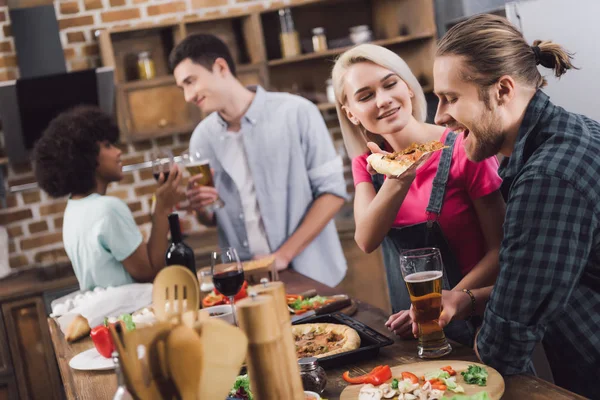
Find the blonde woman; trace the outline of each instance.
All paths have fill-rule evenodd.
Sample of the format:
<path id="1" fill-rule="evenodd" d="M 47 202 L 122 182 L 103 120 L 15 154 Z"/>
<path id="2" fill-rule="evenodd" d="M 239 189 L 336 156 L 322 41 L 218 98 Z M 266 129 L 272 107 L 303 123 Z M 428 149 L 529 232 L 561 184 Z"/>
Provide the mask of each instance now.
<path id="1" fill-rule="evenodd" d="M 498 251 L 502 237 L 502 227 L 505 205 L 499 190 L 501 182 L 497 172 L 499 162 L 492 158 L 480 163 L 470 162 L 463 146 L 463 137 L 445 128 L 426 123 L 426 101 L 421 87 L 408 66 L 396 53 L 379 46 L 364 44 L 353 48 L 339 57 L 332 71 L 332 76 L 337 103 L 337 111 L 346 148 L 351 159 L 355 186 L 354 212 L 356 225 L 355 240 L 362 250 L 369 253 L 382 246 L 393 313 L 387 323 L 388 328 L 404 338 L 412 336 L 409 312 L 410 300 L 399 269 L 399 253 L 403 250 L 432 246 L 440 248 L 445 266 L 445 288 L 457 290 L 478 288 L 494 284 L 498 271 Z M 372 174 L 367 165 L 366 158 L 371 152 L 402 150 L 413 143 L 425 143 L 433 140 L 445 142 L 448 148 L 434 154 L 417 168 L 413 168 L 397 178 Z M 446 327 L 448 336 L 458 341 L 470 343 L 473 338 L 472 331 L 462 322 Z"/>

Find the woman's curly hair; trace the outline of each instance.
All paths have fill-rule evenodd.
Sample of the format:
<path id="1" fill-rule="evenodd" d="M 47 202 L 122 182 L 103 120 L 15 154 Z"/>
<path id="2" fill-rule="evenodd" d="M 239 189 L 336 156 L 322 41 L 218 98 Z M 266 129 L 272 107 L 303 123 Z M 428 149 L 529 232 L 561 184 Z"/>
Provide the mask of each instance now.
<path id="1" fill-rule="evenodd" d="M 95 174 L 97 166 L 97 157 L 99 153 L 99 143 L 107 141 L 111 143 L 116 143 L 119 137 L 119 130 L 113 119 L 107 114 L 97 107 L 91 106 L 78 106 L 60 114 L 52 120 L 34 147 L 35 175 L 40 187 L 52 197 L 60 197 L 70 194 L 86 194 L 93 190 L 96 184 Z"/>

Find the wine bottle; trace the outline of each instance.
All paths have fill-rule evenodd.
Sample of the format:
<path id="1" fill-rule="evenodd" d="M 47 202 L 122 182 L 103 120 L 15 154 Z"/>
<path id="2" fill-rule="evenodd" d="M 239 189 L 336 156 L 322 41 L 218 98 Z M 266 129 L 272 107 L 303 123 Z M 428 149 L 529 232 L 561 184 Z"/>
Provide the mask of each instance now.
<path id="1" fill-rule="evenodd" d="M 195 257 L 191 248 L 183 242 L 178 214 L 174 213 L 168 216 L 171 235 L 171 243 L 167 250 L 165 258 L 166 258 L 166 266 L 175 265 L 179 265 L 187 267 L 196 277 Z"/>

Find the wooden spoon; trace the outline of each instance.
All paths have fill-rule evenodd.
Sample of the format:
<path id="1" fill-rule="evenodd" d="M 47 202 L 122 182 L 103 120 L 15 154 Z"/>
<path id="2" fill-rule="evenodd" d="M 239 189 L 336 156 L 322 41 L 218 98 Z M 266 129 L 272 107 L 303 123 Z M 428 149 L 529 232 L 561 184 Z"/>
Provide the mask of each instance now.
<path id="1" fill-rule="evenodd" d="M 198 310 L 200 305 L 200 297 L 198 281 L 192 272 L 184 266 L 169 266 L 160 271 L 154 280 L 153 291 L 153 306 L 156 317 L 159 321 L 169 321 L 175 318 L 181 323 L 181 316 L 187 311 L 194 310 Z"/>

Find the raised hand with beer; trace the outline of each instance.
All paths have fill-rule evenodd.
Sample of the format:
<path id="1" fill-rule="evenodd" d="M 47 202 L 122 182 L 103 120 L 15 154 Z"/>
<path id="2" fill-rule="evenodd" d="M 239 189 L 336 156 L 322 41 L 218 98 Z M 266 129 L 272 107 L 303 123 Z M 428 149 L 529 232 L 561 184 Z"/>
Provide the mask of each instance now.
<path id="1" fill-rule="evenodd" d="M 437 358 L 449 354 L 452 350 L 438 321 L 441 313 L 443 265 L 440 251 L 436 248 L 425 248 L 406 251 L 400 254 L 400 268 L 410 295 L 413 310 L 418 328 L 418 357 L 423 358 Z"/>
<path id="2" fill-rule="evenodd" d="M 196 151 L 192 152 L 186 151 L 181 154 L 182 163 L 189 173 L 191 177 L 188 182 L 188 189 L 186 193 L 188 199 L 190 203 L 190 208 L 207 213 L 211 213 L 223 207 L 224 203 L 219 197 L 214 185 L 213 175 L 208 160 L 202 157 L 200 153 Z"/>

